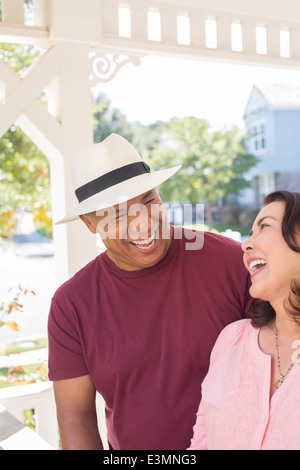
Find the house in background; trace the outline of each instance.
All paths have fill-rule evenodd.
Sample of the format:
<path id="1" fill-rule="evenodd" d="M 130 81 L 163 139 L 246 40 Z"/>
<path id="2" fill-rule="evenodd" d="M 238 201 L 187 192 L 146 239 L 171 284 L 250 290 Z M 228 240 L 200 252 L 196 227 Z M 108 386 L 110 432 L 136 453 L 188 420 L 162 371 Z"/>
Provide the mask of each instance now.
<path id="1" fill-rule="evenodd" d="M 243 117 L 248 135 L 247 144 L 247 150 L 259 158 L 258 164 L 249 172 L 248 176 L 252 182 L 252 188 L 245 191 L 239 199 L 239 203 L 245 206 L 260 208 L 265 195 L 277 189 L 286 189 L 292 191 L 300 191 L 300 86 L 268 85 L 254 86 L 245 109 Z"/>

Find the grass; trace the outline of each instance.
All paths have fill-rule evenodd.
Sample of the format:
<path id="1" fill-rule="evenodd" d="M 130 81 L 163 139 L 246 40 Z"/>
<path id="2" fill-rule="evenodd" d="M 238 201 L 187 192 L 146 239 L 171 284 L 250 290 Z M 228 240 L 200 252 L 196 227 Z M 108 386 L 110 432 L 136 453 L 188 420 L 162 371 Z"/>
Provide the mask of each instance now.
<path id="1" fill-rule="evenodd" d="M 46 338 L 37 338 L 39 339 L 19 342 L 16 342 L 6 343 L 5 351 L 5 355 L 15 354 L 23 352 L 29 351 L 46 348 L 48 347 L 48 339 Z"/>
<path id="2" fill-rule="evenodd" d="M 10 387 L 48 380 L 47 375 L 47 366 L 43 363 L 36 363 L 23 366 L 21 364 L 17 367 L 4 367 L 0 368 L 0 389 Z M 46 348 L 48 345 L 48 338 L 37 338 L 39 339 L 19 342 L 14 342 L 6 344 L 5 355 L 16 354 Z"/>

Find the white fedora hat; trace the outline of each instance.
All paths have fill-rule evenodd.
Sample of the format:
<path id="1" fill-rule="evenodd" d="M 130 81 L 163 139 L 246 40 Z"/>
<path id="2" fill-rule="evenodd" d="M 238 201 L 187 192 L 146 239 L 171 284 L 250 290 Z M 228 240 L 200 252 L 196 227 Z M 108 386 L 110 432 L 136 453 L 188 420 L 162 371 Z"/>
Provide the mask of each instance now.
<path id="1" fill-rule="evenodd" d="M 174 167 L 174 168 L 151 172 L 149 166 L 144 162 L 131 144 L 125 139 L 119 135 L 112 134 L 102 142 L 82 149 L 73 156 L 72 163 L 72 174 L 75 193 L 79 203 L 77 207 L 56 223 L 59 224 L 77 219 L 81 215 L 95 211 L 105 209 L 110 207 L 127 201 L 156 187 L 174 175 L 179 169 L 181 165 Z"/>

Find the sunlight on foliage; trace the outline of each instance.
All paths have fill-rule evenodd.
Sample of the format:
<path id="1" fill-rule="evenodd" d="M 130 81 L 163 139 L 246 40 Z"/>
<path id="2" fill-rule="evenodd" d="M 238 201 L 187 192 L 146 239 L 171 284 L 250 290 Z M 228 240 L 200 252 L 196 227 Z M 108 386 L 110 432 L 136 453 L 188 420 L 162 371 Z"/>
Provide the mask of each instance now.
<path id="1" fill-rule="evenodd" d="M 14 288 L 10 288 L 8 292 L 10 293 L 10 299 L 6 301 L 2 301 L 0 304 L 0 327 L 6 326 L 10 328 L 14 331 L 19 331 L 17 322 L 7 321 L 9 322 L 3 320 L 14 312 L 24 312 L 24 306 L 22 300 L 22 298 L 30 294 L 36 296 L 36 293 L 32 290 L 24 289 L 20 286 Z"/>

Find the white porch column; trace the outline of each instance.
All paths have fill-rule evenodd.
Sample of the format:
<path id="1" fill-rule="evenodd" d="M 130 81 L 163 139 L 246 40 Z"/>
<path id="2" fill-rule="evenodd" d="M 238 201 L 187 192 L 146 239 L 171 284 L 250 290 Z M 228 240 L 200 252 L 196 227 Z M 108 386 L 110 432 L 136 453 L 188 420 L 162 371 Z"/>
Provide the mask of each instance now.
<path id="1" fill-rule="evenodd" d="M 61 123 L 61 150 L 62 158 L 51 159 L 52 205 L 53 218 L 54 222 L 63 217 L 65 213 L 73 209 L 78 203 L 74 194 L 74 189 L 71 176 L 71 157 L 80 148 L 93 143 L 92 102 L 89 79 L 90 67 L 88 56 L 88 46 L 69 42 L 59 44 L 60 74 L 54 85 L 49 88 L 49 101 L 50 111 L 56 112 L 56 117 Z M 83 223 L 79 220 L 56 226 L 54 224 L 54 233 L 57 279 L 59 284 L 69 277 L 96 256 L 96 243 L 95 236 L 91 234 Z"/>

